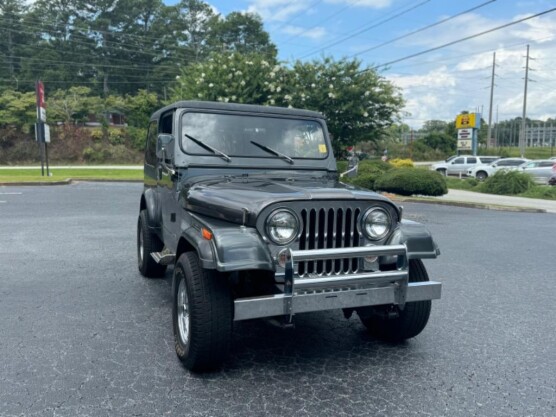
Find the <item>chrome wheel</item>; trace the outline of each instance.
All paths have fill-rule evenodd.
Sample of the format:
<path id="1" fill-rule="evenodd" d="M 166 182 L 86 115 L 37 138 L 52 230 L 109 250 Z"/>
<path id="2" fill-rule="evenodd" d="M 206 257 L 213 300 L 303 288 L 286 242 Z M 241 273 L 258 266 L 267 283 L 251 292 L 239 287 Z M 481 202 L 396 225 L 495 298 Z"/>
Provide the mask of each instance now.
<path id="1" fill-rule="evenodd" d="M 177 317 L 179 333 L 181 341 L 184 345 L 187 345 L 189 338 L 190 319 L 187 293 L 185 281 L 186 280 L 182 279 L 179 284 L 177 298 Z"/>

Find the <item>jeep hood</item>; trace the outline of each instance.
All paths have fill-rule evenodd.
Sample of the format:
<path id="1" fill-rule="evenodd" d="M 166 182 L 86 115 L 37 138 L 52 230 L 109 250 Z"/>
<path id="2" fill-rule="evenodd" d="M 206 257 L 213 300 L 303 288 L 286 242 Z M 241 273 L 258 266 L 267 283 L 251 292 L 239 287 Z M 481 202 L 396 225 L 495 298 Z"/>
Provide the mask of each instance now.
<path id="1" fill-rule="evenodd" d="M 392 204 L 388 199 L 374 192 L 341 183 L 326 177 L 320 178 L 303 177 L 299 178 L 288 178 L 234 177 L 228 178 L 222 177 L 205 179 L 186 183 L 180 193 L 180 199 L 182 206 L 193 212 L 235 223 L 242 224 L 245 210 L 247 210 L 247 225 L 255 225 L 257 217 L 262 210 L 272 204 L 293 201 L 304 201 L 313 202 L 331 200 L 357 200 L 382 201 Z"/>

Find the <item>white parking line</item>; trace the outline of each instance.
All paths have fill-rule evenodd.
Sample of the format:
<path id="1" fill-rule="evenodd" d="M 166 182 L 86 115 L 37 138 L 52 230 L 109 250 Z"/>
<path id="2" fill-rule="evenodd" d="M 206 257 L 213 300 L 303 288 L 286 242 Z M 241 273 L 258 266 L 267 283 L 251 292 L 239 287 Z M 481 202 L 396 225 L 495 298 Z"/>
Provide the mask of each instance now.
<path id="1" fill-rule="evenodd" d="M 20 192 L 0 192 L 0 195 L 21 195 L 24 193 Z"/>
<path id="2" fill-rule="evenodd" d="M 0 203 L 6 203 L 6 201 L 0 201 Z"/>

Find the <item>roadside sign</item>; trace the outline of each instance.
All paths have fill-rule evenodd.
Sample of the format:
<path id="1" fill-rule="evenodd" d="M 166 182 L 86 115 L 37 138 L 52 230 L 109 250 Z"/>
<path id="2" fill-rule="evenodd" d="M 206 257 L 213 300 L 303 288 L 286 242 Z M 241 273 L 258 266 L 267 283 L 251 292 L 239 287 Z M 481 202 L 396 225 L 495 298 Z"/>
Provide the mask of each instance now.
<path id="1" fill-rule="evenodd" d="M 46 143 L 50 143 L 50 130 L 49 125 L 45 124 L 44 125 L 44 142 Z"/>
<path id="2" fill-rule="evenodd" d="M 477 117 L 476 113 L 469 113 L 465 114 L 459 114 L 456 118 L 456 127 L 457 129 L 461 129 L 478 128 L 477 121 Z"/>
<path id="3" fill-rule="evenodd" d="M 473 129 L 458 129 L 458 140 L 461 139 L 472 139 L 473 135 Z"/>
<path id="4" fill-rule="evenodd" d="M 461 151 L 466 150 L 472 150 L 472 139 L 458 139 L 457 142 L 457 149 Z"/>
<path id="5" fill-rule="evenodd" d="M 46 122 L 46 109 L 45 98 L 44 85 L 42 81 L 38 81 L 36 86 L 37 104 L 37 108 L 38 112 L 39 120 L 43 122 Z"/>

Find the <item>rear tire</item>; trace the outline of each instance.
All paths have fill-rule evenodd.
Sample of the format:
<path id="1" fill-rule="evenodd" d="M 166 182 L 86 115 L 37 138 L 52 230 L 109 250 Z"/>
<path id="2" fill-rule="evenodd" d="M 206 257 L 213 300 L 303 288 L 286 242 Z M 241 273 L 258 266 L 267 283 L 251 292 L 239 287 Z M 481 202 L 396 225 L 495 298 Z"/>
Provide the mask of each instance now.
<path id="1" fill-rule="evenodd" d="M 423 331 L 429 319 L 431 308 L 431 300 L 419 301 L 406 303 L 403 311 L 399 311 L 399 315 L 397 318 L 389 319 L 384 314 L 386 310 L 391 309 L 391 306 L 381 306 L 377 308 L 365 309 L 358 313 L 362 323 L 368 330 L 370 334 L 379 339 L 391 342 L 399 342 L 416 336 Z M 409 260 L 409 282 L 420 282 L 429 281 L 428 275 L 424 265 L 420 259 Z"/>
<path id="2" fill-rule="evenodd" d="M 202 268 L 198 256 L 195 252 L 185 252 L 179 258 L 174 269 L 173 288 L 173 326 L 176 354 L 186 368 L 194 372 L 201 372 L 219 369 L 227 356 L 232 336 L 233 322 L 233 301 L 228 279 L 216 271 Z"/>
<path id="3" fill-rule="evenodd" d="M 166 270 L 166 266 L 161 265 L 155 262 L 151 255 L 152 252 L 160 252 L 163 248 L 163 244 L 158 237 L 148 226 L 147 210 L 141 210 L 138 220 L 137 233 L 137 247 L 138 267 L 140 272 L 144 277 L 151 278 L 155 278 L 164 276 Z"/>

